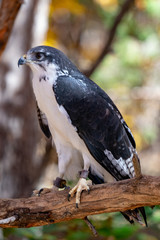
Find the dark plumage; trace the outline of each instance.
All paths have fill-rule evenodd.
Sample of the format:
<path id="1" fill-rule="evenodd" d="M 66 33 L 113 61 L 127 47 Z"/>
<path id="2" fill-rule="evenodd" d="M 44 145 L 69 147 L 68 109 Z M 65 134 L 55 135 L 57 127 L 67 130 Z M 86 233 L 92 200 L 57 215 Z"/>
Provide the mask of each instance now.
<path id="1" fill-rule="evenodd" d="M 45 46 L 39 46 L 28 51 L 26 55 L 19 60 L 18 65 L 28 64 L 33 69 L 33 87 L 38 106 L 37 108 L 39 121 L 42 130 L 47 137 L 52 136 L 56 146 L 59 159 L 59 165 L 60 177 L 64 176 L 68 168 L 73 165 L 69 163 L 73 148 L 82 154 L 84 165 L 74 162 L 79 171 L 84 171 L 81 176 L 81 180 L 87 174 L 94 184 L 100 184 L 105 182 L 105 171 L 109 172 L 117 181 L 130 178 L 135 177 L 135 172 L 132 159 L 137 159 L 137 165 L 140 169 L 139 159 L 137 154 L 135 141 L 131 132 L 118 109 L 108 95 L 96 84 L 91 80 L 82 74 L 70 60 L 60 51 L 54 48 Z M 140 222 L 139 210 L 141 213 L 147 226 L 144 208 L 134 209 L 122 213 L 127 220 L 132 223 L 136 220 Z M 76 188 L 78 193 L 78 186 L 83 184 L 79 183 Z M 86 184 L 84 190 L 88 189 L 87 182 Z M 72 190 L 70 195 L 73 195 Z M 78 203 L 76 199 L 77 207 Z"/>

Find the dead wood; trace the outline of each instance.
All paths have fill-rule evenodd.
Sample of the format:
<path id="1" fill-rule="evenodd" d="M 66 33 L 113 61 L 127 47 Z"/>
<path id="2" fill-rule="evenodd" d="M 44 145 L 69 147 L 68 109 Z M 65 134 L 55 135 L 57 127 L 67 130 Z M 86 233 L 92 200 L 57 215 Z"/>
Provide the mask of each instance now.
<path id="1" fill-rule="evenodd" d="M 85 192 L 83 192 L 81 200 L 81 204 L 77 210 L 75 203 L 75 198 L 72 198 L 70 202 L 67 199 L 68 190 L 50 192 L 40 196 L 26 198 L 14 199 L 0 199 L 0 227 L 6 228 L 17 227 L 26 227 L 40 226 L 59 222 L 66 221 L 77 218 L 82 219 L 86 216 L 96 214 L 112 212 L 123 211 L 143 206 L 152 206 L 160 204 L 160 177 L 143 176 L 138 179 L 133 179 L 110 183 L 93 186 L 92 187 L 89 195 Z"/>

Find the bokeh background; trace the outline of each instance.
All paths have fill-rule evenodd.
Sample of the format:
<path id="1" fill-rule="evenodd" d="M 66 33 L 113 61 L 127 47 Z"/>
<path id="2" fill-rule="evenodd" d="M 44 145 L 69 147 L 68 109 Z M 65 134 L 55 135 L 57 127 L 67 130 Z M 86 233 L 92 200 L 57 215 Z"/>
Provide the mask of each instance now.
<path id="1" fill-rule="evenodd" d="M 142 173 L 155 176 L 160 174 L 160 0 L 130 0 L 131 4 L 128 8 L 124 8 L 127 0 L 25 0 L 18 13 L 10 38 L 0 60 L 0 198 L 8 198 L 27 197 L 31 195 L 33 189 L 43 187 L 50 187 L 57 174 L 57 157 L 55 149 L 51 147 L 51 142 L 46 140 L 39 127 L 36 112 L 36 107 L 31 84 L 31 73 L 27 67 L 18 69 L 17 64 L 18 59 L 31 47 L 43 44 L 49 45 L 60 49 L 78 66 L 80 70 L 92 79 L 106 91 L 117 105 L 134 135 L 137 144 L 137 148 L 141 161 Z M 153 211 L 146 207 L 149 225 L 147 229 L 138 225 L 130 226 L 119 213 L 105 214 L 90 217 L 100 236 L 96 239 L 117 240 L 123 239 L 134 240 L 160 240 L 160 208 L 156 207 Z M 27 229 L 0 229 L 0 240 L 82 240 L 94 239 L 88 228 L 82 220 L 76 220 L 68 222 L 42 227 Z M 123 13 L 123 19 L 118 18 L 120 12 Z"/>

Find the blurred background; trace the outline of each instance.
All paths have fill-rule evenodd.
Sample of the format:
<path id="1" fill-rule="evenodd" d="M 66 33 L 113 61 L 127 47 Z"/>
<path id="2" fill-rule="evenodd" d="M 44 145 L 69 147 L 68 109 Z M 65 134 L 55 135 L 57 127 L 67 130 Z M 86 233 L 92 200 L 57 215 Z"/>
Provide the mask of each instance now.
<path id="1" fill-rule="evenodd" d="M 51 147 L 51 142 L 45 139 L 39 127 L 36 112 L 36 107 L 31 84 L 31 73 L 27 67 L 18 69 L 17 64 L 18 59 L 32 47 L 43 44 L 52 46 L 61 49 L 79 68 L 83 72 L 104 89 L 115 102 L 133 133 L 137 144 L 137 149 L 140 157 L 143 174 L 156 176 L 160 175 L 160 65 L 160 1 L 156 0 L 63 0 L 27 0 L 22 4 L 17 17 L 10 38 L 0 60 L 0 198 L 8 198 L 29 197 L 35 188 L 50 187 L 57 174 L 57 157 L 55 149 Z M 95 239 L 119 240 L 123 239 L 134 240 L 155 240 L 160 239 L 160 208 L 156 207 L 153 211 L 146 207 L 149 225 L 148 229 L 137 225 L 131 226 L 125 221 L 119 213 L 105 214 L 90 217 L 100 236 Z M 69 240 L 94 239 L 88 228 L 82 220 L 77 220 L 43 227 L 27 229 L 0 229 L 0 240 L 61 240 L 65 239 Z"/>

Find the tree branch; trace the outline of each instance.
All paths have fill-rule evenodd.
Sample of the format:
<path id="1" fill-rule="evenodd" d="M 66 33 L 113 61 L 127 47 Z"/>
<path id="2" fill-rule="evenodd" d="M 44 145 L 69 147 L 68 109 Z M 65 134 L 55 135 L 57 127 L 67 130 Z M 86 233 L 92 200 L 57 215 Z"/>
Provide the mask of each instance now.
<path id="1" fill-rule="evenodd" d="M 101 53 L 93 65 L 89 70 L 85 72 L 85 75 L 89 77 L 95 70 L 99 65 L 106 55 L 106 54 L 110 52 L 111 48 L 111 45 L 114 39 L 117 29 L 123 18 L 127 12 L 133 4 L 134 0 L 126 0 L 123 4 L 117 16 L 116 17 L 110 30 L 109 33 L 107 31 L 107 41 Z"/>
<path id="2" fill-rule="evenodd" d="M 51 193 L 47 193 L 38 197 L 34 197 L 18 199 L 0 199 L 0 227 L 6 228 L 15 227 L 26 227 L 40 226 L 78 218 L 81 219 L 89 215 L 104 213 L 121 211 L 125 211 L 129 209 L 133 209 L 138 207 L 160 205 L 160 177 L 144 176 L 138 179 L 133 179 L 110 183 L 92 186 L 90 194 L 88 194 L 85 192 L 82 194 L 81 203 L 78 210 L 75 206 L 75 198 L 72 198 L 70 202 L 67 201 L 68 190 L 60 191 L 55 191 Z"/>
<path id="3" fill-rule="evenodd" d="M 9 37 L 11 33 L 13 25 L 19 10 L 21 5 L 24 2 L 21 0 L 11 0 L 13 1 L 7 0 L 2 0 L 0 11 L 0 57 L 7 43 Z"/>

